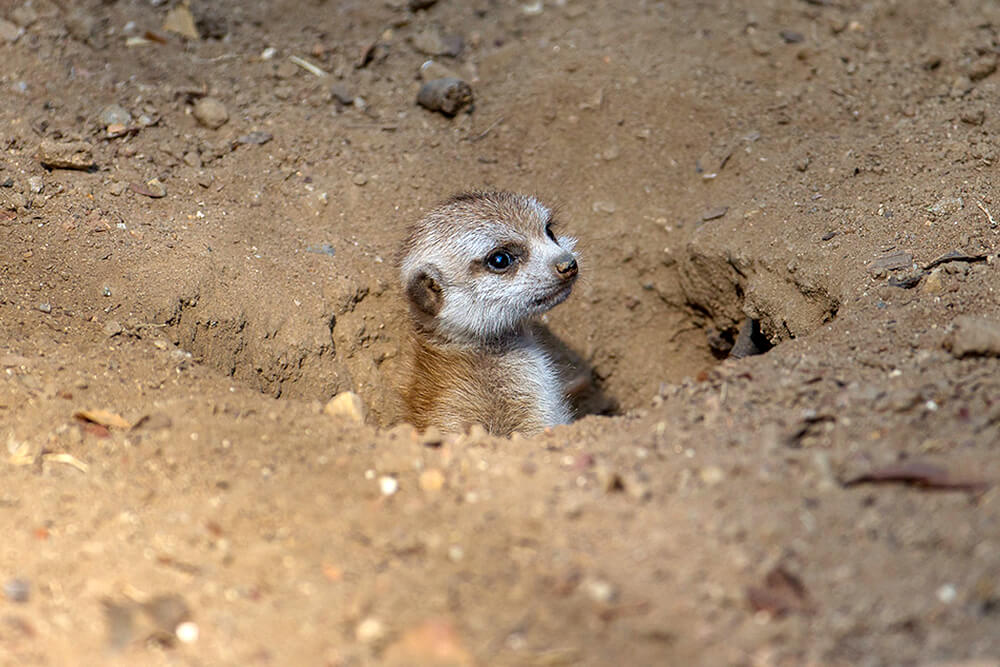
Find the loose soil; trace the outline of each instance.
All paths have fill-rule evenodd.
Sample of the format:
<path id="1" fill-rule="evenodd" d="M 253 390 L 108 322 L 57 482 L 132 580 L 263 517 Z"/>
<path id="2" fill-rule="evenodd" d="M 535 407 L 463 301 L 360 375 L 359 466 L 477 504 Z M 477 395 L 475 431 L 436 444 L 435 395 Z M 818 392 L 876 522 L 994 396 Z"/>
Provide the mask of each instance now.
<path id="1" fill-rule="evenodd" d="M 189 2 L 27 0 L 0 4 L 0 317 L 0 664 L 365 665 L 801 665 L 1000 664 L 1000 348 L 988 342 L 1000 327 L 996 176 L 1000 125 L 1000 5 L 969 0 L 738 2 L 456 2 L 351 1 Z M 534 437 L 420 434 L 399 421 L 398 387 L 407 349 L 405 310 L 393 263 L 407 226 L 452 192 L 485 187 L 530 192 L 558 209 L 560 232 L 579 238 L 582 277 L 572 297 L 545 318 L 568 374 L 589 379 L 577 422 Z M 420 65 L 430 58 L 472 85 L 475 107 L 449 118 L 416 105 Z M 93 169 L 46 168 L 36 152 L 43 141 L 87 143 Z M 742 321 L 757 320 L 772 349 L 742 360 L 724 359 Z M 347 389 L 363 397 L 367 424 L 325 414 L 325 402 Z M 953 344 L 963 315 L 977 316 L 987 343 L 965 355 Z M 206 96 L 222 103 L 229 121 L 212 130 L 193 111 Z M 193 16 L 197 37 L 164 29 L 170 19 Z"/>

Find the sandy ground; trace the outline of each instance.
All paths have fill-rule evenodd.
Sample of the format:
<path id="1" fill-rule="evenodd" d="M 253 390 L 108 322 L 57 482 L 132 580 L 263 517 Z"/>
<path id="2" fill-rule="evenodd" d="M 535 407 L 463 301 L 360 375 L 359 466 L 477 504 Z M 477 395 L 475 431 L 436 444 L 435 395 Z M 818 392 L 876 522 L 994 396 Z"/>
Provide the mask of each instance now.
<path id="1" fill-rule="evenodd" d="M 29 0 L 0 3 L 0 468 L 0 664 L 347 665 L 1000 665 L 1000 310 L 998 162 L 1000 5 L 964 0 L 629 2 L 408 2 Z M 427 436 L 396 422 L 407 321 L 392 262 L 407 225 L 454 191 L 498 187 L 533 193 L 559 209 L 560 232 L 579 237 L 582 276 L 572 298 L 545 319 L 568 364 L 592 380 L 577 422 L 535 437 Z M 428 60 L 470 83 L 476 102 L 453 118 L 416 106 L 420 66 Z M 741 322 L 749 316 L 774 348 L 743 360 L 724 359 Z M 328 399 L 349 389 L 363 397 L 367 424 L 323 413 Z"/>

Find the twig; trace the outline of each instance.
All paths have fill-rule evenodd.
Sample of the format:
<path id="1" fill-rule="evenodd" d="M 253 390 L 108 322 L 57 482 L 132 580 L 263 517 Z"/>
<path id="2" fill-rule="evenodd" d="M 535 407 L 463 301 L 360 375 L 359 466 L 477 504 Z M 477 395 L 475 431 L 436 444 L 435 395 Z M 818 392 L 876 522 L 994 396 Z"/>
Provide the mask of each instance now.
<path id="1" fill-rule="evenodd" d="M 475 136 L 468 139 L 469 142 L 477 142 L 481 140 L 487 136 L 491 131 L 505 120 L 505 117 L 500 117 L 492 123 L 484 130 L 479 134 Z"/>
<path id="2" fill-rule="evenodd" d="M 319 67 L 306 60 L 294 55 L 289 56 L 290 61 L 314 75 L 320 77 L 324 77 L 328 75 L 328 73 Z"/>
<path id="3" fill-rule="evenodd" d="M 982 202 L 976 202 L 977 206 L 986 216 L 988 220 L 990 226 L 994 228 L 997 227 L 997 224 L 990 212 Z"/>

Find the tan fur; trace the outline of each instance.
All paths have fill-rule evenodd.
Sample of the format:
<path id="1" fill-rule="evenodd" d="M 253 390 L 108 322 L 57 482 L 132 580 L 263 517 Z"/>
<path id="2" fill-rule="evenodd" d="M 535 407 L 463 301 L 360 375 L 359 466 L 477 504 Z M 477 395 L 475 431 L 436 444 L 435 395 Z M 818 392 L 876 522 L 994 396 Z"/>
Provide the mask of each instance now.
<path id="1" fill-rule="evenodd" d="M 547 233 L 552 214 L 533 198 L 509 193 L 473 193 L 457 196 L 430 213 L 414 227 L 402 250 L 401 267 L 404 291 L 411 305 L 413 353 L 409 381 L 402 393 L 408 421 L 422 429 L 432 426 L 455 433 L 478 423 L 492 434 L 535 433 L 550 425 L 570 421 L 570 413 L 556 368 L 534 334 L 535 317 L 565 299 L 577 274 L 571 239 L 555 239 Z M 497 249 L 517 249 L 516 265 L 498 273 L 487 266 L 486 258 Z"/>

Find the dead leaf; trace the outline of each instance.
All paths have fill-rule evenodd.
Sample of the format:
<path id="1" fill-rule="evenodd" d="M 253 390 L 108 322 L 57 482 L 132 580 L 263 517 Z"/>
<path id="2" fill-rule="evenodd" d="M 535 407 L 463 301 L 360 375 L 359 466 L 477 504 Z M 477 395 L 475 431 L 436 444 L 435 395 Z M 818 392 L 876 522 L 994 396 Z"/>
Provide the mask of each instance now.
<path id="1" fill-rule="evenodd" d="M 194 40 L 200 40 L 200 35 L 196 27 L 194 18 L 189 8 L 184 4 L 179 4 L 169 11 L 166 16 L 163 25 L 163 30 L 179 34 L 184 37 Z"/>
<path id="2" fill-rule="evenodd" d="M 951 473 L 945 467 L 921 461 L 911 460 L 884 466 L 845 481 L 842 485 L 849 487 L 866 483 L 902 483 L 930 489 L 945 490 L 959 490 L 980 491 L 990 487 L 990 482 L 979 479 L 964 478 Z"/>
<path id="3" fill-rule="evenodd" d="M 747 590 L 747 596 L 750 606 L 755 612 L 764 611 L 775 617 L 780 617 L 790 613 L 799 613 L 811 616 L 815 611 L 815 607 L 811 600 L 807 590 L 799 578 L 778 565 L 766 575 L 763 586 L 759 587 L 750 586 Z"/>
<path id="4" fill-rule="evenodd" d="M 132 426 L 129 422 L 120 416 L 107 410 L 100 409 L 98 410 L 81 410 L 74 413 L 73 417 L 82 421 L 96 424 L 110 428 L 126 430 Z"/>

